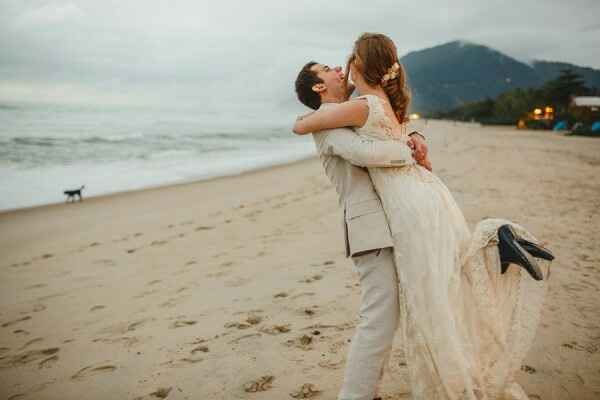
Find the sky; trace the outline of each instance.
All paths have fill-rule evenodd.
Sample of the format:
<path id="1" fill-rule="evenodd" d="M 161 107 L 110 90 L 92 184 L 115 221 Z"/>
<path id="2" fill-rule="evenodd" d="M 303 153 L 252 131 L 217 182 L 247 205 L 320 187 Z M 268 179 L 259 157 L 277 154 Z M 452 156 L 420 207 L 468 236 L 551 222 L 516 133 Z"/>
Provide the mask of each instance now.
<path id="1" fill-rule="evenodd" d="M 535 59 L 562 61 L 600 69 L 600 0 L 455 0 L 451 1 L 347 0 L 291 1 L 279 0 L 213 0 L 209 1 L 153 0 L 0 0 L 0 103 L 36 103 L 204 108 L 208 110 L 238 110 L 245 107 L 263 111 L 275 105 L 284 107 L 295 103 L 293 84 L 296 74 L 304 63 L 312 59 L 331 65 L 343 65 L 356 38 L 363 32 L 383 32 L 394 40 L 401 55 L 454 40 L 465 40 L 494 48 L 521 61 L 529 62 Z"/>

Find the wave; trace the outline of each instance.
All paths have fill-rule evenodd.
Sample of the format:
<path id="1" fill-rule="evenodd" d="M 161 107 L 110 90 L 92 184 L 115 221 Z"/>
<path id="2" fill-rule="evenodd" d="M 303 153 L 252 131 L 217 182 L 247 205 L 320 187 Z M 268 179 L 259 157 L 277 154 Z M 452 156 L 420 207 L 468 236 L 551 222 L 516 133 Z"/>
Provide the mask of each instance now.
<path id="1" fill-rule="evenodd" d="M 279 141 L 282 139 L 290 139 L 291 135 L 287 134 L 283 135 L 280 131 L 272 132 L 266 129 L 265 131 L 247 132 L 223 132 L 188 134 L 139 134 L 117 135 L 101 136 L 97 135 L 73 137 L 59 136 L 35 136 L 0 138 L 0 144 L 5 145 L 40 146 L 46 147 L 57 146 L 64 146 L 82 144 L 132 144 L 166 142 L 198 142 L 215 140 L 219 140 L 239 142 L 266 142 Z"/>

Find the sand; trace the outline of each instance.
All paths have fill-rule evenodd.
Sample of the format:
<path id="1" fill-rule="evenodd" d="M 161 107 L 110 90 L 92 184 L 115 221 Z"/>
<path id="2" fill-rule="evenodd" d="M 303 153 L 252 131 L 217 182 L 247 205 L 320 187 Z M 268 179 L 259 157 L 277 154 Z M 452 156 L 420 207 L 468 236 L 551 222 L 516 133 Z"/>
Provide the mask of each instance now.
<path id="1" fill-rule="evenodd" d="M 341 382 L 349 342 L 357 322 L 361 287 L 350 260 L 345 258 L 341 215 L 335 191 L 326 178 L 317 158 L 233 177 L 87 199 L 80 203 L 52 205 L 0 214 L 0 399 L 282 399 L 314 395 L 318 399 L 335 399 Z M 517 378 L 533 399 L 600 399 L 600 201 L 600 140 L 552 133 L 430 121 L 428 138 L 434 170 L 451 189 L 471 225 L 487 215 L 507 218 L 527 227 L 556 254 L 538 336 Z M 410 399 L 398 336 L 382 390 L 384 399 Z"/>

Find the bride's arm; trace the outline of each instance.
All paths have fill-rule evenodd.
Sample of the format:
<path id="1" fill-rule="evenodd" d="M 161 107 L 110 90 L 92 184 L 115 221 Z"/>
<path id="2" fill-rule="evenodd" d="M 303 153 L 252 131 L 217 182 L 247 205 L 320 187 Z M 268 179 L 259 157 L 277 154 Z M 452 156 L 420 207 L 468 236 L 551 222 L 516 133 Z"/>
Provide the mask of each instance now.
<path id="1" fill-rule="evenodd" d="M 336 105 L 336 106 L 318 110 L 298 118 L 293 128 L 293 132 L 300 135 L 317 132 L 323 130 L 344 127 L 362 127 L 365 123 L 367 119 L 369 110 L 367 102 L 362 99 L 355 99 Z"/>

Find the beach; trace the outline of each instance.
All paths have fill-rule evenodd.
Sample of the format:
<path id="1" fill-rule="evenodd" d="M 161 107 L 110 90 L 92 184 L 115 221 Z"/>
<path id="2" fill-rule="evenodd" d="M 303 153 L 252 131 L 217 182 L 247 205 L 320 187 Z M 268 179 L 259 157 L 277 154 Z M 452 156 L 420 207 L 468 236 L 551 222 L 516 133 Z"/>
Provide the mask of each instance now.
<path id="1" fill-rule="evenodd" d="M 0 213 L 0 399 L 280 399 L 310 397 L 334 400 L 341 384 L 349 342 L 359 318 L 360 285 L 350 259 L 345 258 L 342 213 L 336 194 L 317 157 L 228 177 L 89 198 L 70 204 L 57 204 Z M 429 120 L 426 132 L 434 171 L 447 184 L 472 227 L 484 217 L 503 217 L 526 227 L 556 254 L 537 337 L 516 378 L 532 399 L 600 399 L 600 140 L 587 137 L 571 137 L 547 131 L 530 131 Z M 399 333 L 381 389 L 384 399 L 411 399 Z"/>

